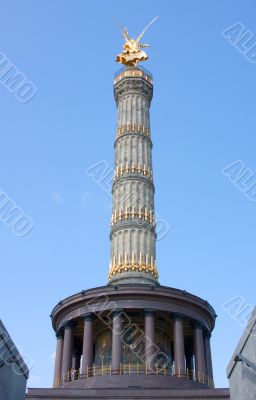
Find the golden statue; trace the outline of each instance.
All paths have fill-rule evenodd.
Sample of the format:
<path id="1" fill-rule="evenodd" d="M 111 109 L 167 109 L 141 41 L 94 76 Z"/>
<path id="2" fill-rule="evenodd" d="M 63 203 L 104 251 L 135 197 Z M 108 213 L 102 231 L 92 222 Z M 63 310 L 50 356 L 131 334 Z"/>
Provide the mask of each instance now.
<path id="1" fill-rule="evenodd" d="M 126 28 L 121 25 L 122 31 L 122 35 L 125 39 L 125 43 L 123 46 L 123 51 L 117 56 L 115 61 L 129 67 L 136 67 L 138 63 L 142 61 L 147 61 L 148 57 L 146 53 L 142 48 L 150 47 L 150 44 L 144 44 L 140 43 L 140 42 L 146 31 L 159 17 L 155 17 L 144 29 L 140 35 L 136 38 L 131 39 L 129 36 L 127 28 Z"/>

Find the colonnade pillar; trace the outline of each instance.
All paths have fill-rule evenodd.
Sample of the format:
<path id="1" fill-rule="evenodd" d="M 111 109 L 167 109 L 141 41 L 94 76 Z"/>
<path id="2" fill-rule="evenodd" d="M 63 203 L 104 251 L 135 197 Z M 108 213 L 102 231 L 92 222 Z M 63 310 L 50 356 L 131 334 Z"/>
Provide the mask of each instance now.
<path id="1" fill-rule="evenodd" d="M 121 324 L 122 323 L 121 316 L 122 310 L 115 310 L 113 313 L 112 337 L 112 373 L 120 373 L 121 355 L 121 333 L 122 329 Z"/>
<path id="2" fill-rule="evenodd" d="M 174 349 L 175 371 L 175 375 L 178 376 L 186 376 L 185 355 L 184 334 L 183 321 L 183 317 L 175 313 L 174 318 Z"/>
<path id="3" fill-rule="evenodd" d="M 63 337 L 63 333 L 61 332 L 57 332 L 56 335 L 57 340 L 56 349 L 55 364 L 54 373 L 54 377 L 53 388 L 55 388 L 59 387 L 61 378 L 62 367 L 63 347 L 64 338 Z"/>
<path id="4" fill-rule="evenodd" d="M 72 363 L 72 354 L 73 350 L 74 334 L 74 324 L 71 322 L 69 322 L 65 324 L 64 329 L 64 342 L 63 347 L 62 368 L 62 380 L 66 380 L 68 375 L 68 373 L 71 369 Z"/>
<path id="5" fill-rule="evenodd" d="M 145 362 L 147 370 L 148 371 L 150 372 L 150 370 L 154 369 L 154 362 L 153 362 L 155 347 L 155 311 L 153 310 L 148 309 L 144 310 L 145 332 Z"/>
<path id="6" fill-rule="evenodd" d="M 206 371 L 207 375 L 211 382 L 212 384 L 213 382 L 213 372 L 212 363 L 211 350 L 210 339 L 211 335 L 210 332 L 205 332 L 204 335 L 204 345 L 205 353 L 206 367 Z"/>
<path id="7" fill-rule="evenodd" d="M 201 382 L 206 382 L 206 373 L 205 358 L 204 345 L 203 332 L 203 328 L 201 324 L 200 323 L 196 323 L 194 328 L 194 332 L 195 352 L 195 358 L 196 374 L 196 378 Z"/>
<path id="8" fill-rule="evenodd" d="M 93 326 L 94 314 L 90 313 L 84 316 L 84 328 L 83 341 L 83 345 L 82 356 L 83 354 L 82 365 L 81 374 L 83 375 L 87 375 L 89 370 L 92 368 L 93 362 Z"/>

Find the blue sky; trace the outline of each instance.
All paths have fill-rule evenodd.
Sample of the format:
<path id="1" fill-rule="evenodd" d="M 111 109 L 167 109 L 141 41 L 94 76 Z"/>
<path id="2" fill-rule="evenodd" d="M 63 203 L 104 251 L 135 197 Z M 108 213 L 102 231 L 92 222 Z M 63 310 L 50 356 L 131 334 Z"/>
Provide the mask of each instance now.
<path id="1" fill-rule="evenodd" d="M 251 0 L 240 1 L 160 0 L 156 2 L 144 1 L 71 1 L 55 0 L 15 1 L 2 3 L 2 20 L 0 26 L 1 44 L 0 51 L 35 85 L 37 92 L 30 102 L 22 103 L 0 82 L 1 119 L 0 187 L 34 221 L 34 229 L 25 237 L 17 237 L 11 228 L 0 220 L 1 251 L 0 316 L 14 340 L 32 367 L 29 386 L 46 387 L 52 385 L 55 338 L 49 315 L 53 307 L 60 299 L 84 289 L 106 284 L 109 260 L 109 225 L 111 210 L 111 197 L 85 173 L 88 167 L 104 159 L 112 169 L 116 111 L 113 96 L 113 76 L 119 67 L 113 60 L 120 50 L 122 42 L 119 29 L 109 17 L 113 15 L 129 27 L 131 34 L 137 34 L 152 17 L 159 15 L 161 19 L 146 33 L 145 40 L 153 46 L 148 52 L 151 59 L 144 65 L 154 74 L 154 97 L 151 109 L 154 173 L 156 189 L 156 211 L 170 226 L 170 232 L 157 243 L 157 258 L 161 284 L 187 290 L 208 300 L 216 310 L 218 317 L 212 339 L 212 347 L 216 386 L 226 386 L 226 367 L 243 330 L 243 316 L 234 318 L 222 305 L 234 298 L 242 299 L 249 308 L 255 303 L 255 204 L 222 170 L 239 159 L 248 170 L 256 173 L 255 148 L 255 82 L 256 64 L 252 63 L 222 35 L 222 31 L 239 22 L 256 37 L 255 16 L 255 3 Z"/>

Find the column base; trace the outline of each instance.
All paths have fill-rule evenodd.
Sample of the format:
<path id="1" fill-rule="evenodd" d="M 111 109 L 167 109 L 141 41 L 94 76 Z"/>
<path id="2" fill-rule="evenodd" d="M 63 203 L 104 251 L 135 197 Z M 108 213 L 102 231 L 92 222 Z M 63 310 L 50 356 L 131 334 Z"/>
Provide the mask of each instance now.
<path id="1" fill-rule="evenodd" d="M 179 378 L 186 378 L 187 380 L 187 376 L 186 373 L 182 373 L 178 374 L 174 374 L 174 377 Z"/>
<path id="2" fill-rule="evenodd" d="M 128 273 L 123 273 L 114 275 L 110 280 L 108 284 L 109 285 L 129 284 L 130 285 L 142 285 L 159 286 L 159 284 L 156 278 L 150 274 L 145 273 L 131 272 L 126 272 Z"/>

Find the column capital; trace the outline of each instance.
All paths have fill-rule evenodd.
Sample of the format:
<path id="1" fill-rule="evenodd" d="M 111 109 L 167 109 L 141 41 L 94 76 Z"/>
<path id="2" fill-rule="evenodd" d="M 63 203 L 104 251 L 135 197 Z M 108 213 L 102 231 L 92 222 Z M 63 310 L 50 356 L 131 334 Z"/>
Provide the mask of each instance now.
<path id="1" fill-rule="evenodd" d="M 123 311 L 123 309 L 119 308 L 117 309 L 115 309 L 112 311 L 112 315 L 113 317 L 121 315 Z"/>
<path id="2" fill-rule="evenodd" d="M 60 330 L 56 332 L 56 336 L 57 340 L 59 339 L 63 339 L 64 337 L 63 330 Z"/>
<path id="3" fill-rule="evenodd" d="M 207 330 L 204 330 L 204 336 L 206 339 L 210 339 L 211 337 L 211 332 Z"/>
<path id="4" fill-rule="evenodd" d="M 150 103 L 152 99 L 153 91 L 153 87 L 152 83 L 147 80 L 146 80 L 143 75 L 142 77 L 133 77 L 135 78 L 128 77 L 124 77 L 119 81 L 115 81 L 114 86 L 114 95 L 116 103 L 118 103 L 121 97 L 131 93 L 138 94 L 146 97 L 150 106 Z"/>
<path id="5" fill-rule="evenodd" d="M 150 315 L 155 315 L 156 311 L 155 309 L 147 308 L 145 309 L 144 310 L 144 314 L 145 316 Z"/>
<path id="6" fill-rule="evenodd" d="M 93 321 L 95 318 L 95 314 L 93 313 L 87 313 L 83 315 L 82 314 L 82 319 L 85 321 Z"/>
<path id="7" fill-rule="evenodd" d="M 191 323 L 191 327 L 195 329 L 199 329 L 203 330 L 204 328 L 204 326 L 202 322 L 198 321 L 194 320 L 196 321 L 192 321 Z"/>
<path id="8" fill-rule="evenodd" d="M 65 322 L 62 326 L 62 327 L 64 330 L 67 329 L 73 329 L 75 327 L 76 323 L 73 321 L 69 321 Z"/>
<path id="9" fill-rule="evenodd" d="M 175 320 L 184 320 L 184 319 L 186 316 L 184 314 L 180 313 L 173 313 L 172 315 L 172 319 Z"/>

